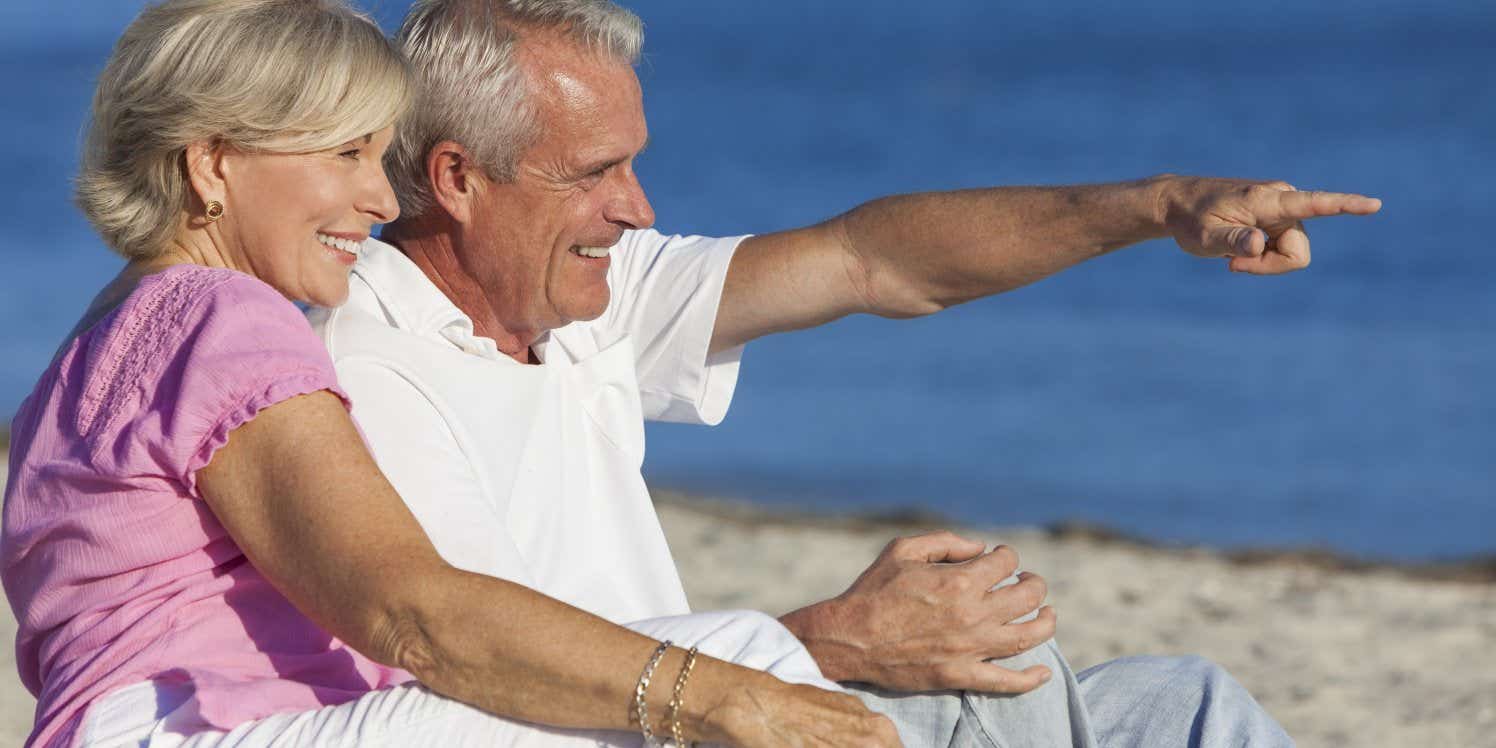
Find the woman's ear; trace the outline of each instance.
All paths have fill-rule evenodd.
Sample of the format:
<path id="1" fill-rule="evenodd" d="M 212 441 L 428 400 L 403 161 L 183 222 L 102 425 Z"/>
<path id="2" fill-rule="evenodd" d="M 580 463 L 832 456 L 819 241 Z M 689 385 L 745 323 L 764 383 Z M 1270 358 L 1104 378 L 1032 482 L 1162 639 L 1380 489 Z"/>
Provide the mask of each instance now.
<path id="1" fill-rule="evenodd" d="M 196 198 L 195 213 L 201 213 L 210 201 L 223 202 L 227 193 L 223 165 L 225 148 L 219 141 L 198 141 L 188 145 L 185 152 L 185 166 L 191 191 Z"/>

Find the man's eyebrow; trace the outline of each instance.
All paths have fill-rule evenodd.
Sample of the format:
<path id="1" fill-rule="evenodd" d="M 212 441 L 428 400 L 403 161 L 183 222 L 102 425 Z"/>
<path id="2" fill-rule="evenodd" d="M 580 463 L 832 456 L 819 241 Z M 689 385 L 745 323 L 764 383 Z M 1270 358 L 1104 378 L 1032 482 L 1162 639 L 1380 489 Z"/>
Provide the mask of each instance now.
<path id="1" fill-rule="evenodd" d="M 645 142 L 637 152 L 629 156 L 611 159 L 588 162 L 578 170 L 583 175 L 606 170 L 624 162 L 641 154 L 647 149 L 650 143 L 650 139 L 647 136 Z"/>

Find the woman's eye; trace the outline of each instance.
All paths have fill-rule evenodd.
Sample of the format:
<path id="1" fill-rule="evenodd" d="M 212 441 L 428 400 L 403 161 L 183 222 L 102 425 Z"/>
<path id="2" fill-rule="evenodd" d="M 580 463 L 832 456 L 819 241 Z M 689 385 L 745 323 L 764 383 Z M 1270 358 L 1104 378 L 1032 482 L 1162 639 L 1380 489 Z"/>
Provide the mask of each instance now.
<path id="1" fill-rule="evenodd" d="M 337 154 L 342 157 L 357 159 L 361 153 L 361 149 L 351 149 Z"/>

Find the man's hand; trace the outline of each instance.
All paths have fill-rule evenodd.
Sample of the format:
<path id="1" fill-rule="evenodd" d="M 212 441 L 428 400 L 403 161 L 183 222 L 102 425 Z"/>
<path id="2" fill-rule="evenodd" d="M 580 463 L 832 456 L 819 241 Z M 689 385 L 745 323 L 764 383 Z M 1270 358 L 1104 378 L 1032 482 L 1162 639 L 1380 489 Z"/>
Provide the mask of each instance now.
<path id="1" fill-rule="evenodd" d="M 1298 191 L 1286 182 L 1258 182 L 1239 180 L 1182 178 L 1171 178 L 1161 198 L 1162 223 L 1182 249 L 1201 257 L 1228 257 L 1230 271 L 1265 275 L 1287 273 L 1307 267 L 1311 259 L 1309 239 L 1302 222 L 1307 219 L 1338 215 L 1370 215 L 1380 210 L 1381 200 L 1355 194 Z"/>
<path id="2" fill-rule="evenodd" d="M 1052 607 L 1040 607 L 1047 593 L 1045 581 L 1036 574 L 1019 574 L 1017 583 L 993 589 L 1018 569 L 1018 553 L 1004 545 L 984 554 L 985 545 L 945 531 L 893 540 L 870 567 L 841 596 L 788 614 L 780 620 L 807 645 L 826 677 L 841 681 L 858 681 L 907 692 L 959 689 L 1000 693 L 1022 693 L 1038 687 L 1052 677 L 1047 667 L 1037 665 L 1018 672 L 984 661 L 1022 653 L 1053 637 L 1057 619 Z M 1038 615 L 1028 622 L 1012 622 L 1038 609 Z"/>

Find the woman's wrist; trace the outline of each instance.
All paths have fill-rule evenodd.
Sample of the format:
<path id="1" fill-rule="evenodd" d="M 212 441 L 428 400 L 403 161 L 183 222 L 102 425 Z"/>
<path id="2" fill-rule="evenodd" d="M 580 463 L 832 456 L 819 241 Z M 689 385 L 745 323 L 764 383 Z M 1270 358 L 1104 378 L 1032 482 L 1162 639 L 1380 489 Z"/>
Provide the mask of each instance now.
<path id="1" fill-rule="evenodd" d="M 654 649 L 636 684 L 633 697 L 633 719 L 639 726 L 646 746 L 651 746 L 655 733 L 648 706 L 649 690 L 659 665 L 670 649 L 672 642 L 666 639 Z"/>
<path id="2" fill-rule="evenodd" d="M 673 689 L 667 717 L 671 722 L 671 735 L 675 741 L 678 748 L 688 748 L 691 744 L 685 737 L 681 719 L 685 702 L 685 690 L 689 683 L 698 655 L 698 648 L 693 646 L 689 651 Z"/>
<path id="3" fill-rule="evenodd" d="M 690 741 L 731 744 L 738 744 L 753 720 L 762 718 L 765 697 L 787 687 L 786 683 L 768 674 L 703 655 L 698 655 L 684 693 L 684 698 L 676 715 L 685 738 Z M 673 649 L 670 672 L 674 676 L 684 665 L 687 653 Z M 663 716 L 668 709 L 668 700 L 674 695 L 661 687 L 660 695 L 662 707 L 659 713 Z M 671 725 L 661 720 L 655 726 L 664 728 L 655 732 L 662 736 L 671 735 Z"/>

